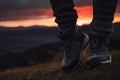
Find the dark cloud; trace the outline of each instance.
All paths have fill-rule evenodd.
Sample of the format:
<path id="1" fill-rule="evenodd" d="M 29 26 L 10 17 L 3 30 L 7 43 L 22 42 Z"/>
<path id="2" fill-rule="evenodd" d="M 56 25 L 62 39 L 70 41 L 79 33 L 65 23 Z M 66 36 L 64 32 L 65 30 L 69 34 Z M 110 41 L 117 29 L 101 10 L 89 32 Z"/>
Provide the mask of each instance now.
<path id="1" fill-rule="evenodd" d="M 74 0 L 75 4 L 81 6 L 88 5 L 92 5 L 92 1 L 94 0 Z M 120 5 L 120 0 L 118 0 L 118 4 Z"/>
<path id="2" fill-rule="evenodd" d="M 32 8 L 45 8 L 50 7 L 50 3 L 49 0 L 0 0 L 0 11 L 9 10 L 19 9 Z M 81 6 L 87 5 L 91 5 L 92 4 L 92 0 L 74 0 L 75 4 Z M 120 4 L 120 1 L 119 2 Z"/>
<path id="3" fill-rule="evenodd" d="M 0 0 L 0 10 L 4 10 L 17 9 L 31 8 L 44 8 L 42 7 L 46 8 L 44 7 L 50 7 L 50 5 L 49 0 Z"/>
<path id="4" fill-rule="evenodd" d="M 30 8 L 42 8 L 45 7 L 43 8 L 50 7 L 50 3 L 49 0 L 0 0 L 0 10 L 6 10 L 13 9 L 17 9 Z M 83 5 L 90 5 L 92 2 L 92 0 L 74 0 L 75 4 L 80 6 Z"/>
<path id="5" fill-rule="evenodd" d="M 79 6 L 92 5 L 92 0 L 74 0 L 74 3 Z"/>

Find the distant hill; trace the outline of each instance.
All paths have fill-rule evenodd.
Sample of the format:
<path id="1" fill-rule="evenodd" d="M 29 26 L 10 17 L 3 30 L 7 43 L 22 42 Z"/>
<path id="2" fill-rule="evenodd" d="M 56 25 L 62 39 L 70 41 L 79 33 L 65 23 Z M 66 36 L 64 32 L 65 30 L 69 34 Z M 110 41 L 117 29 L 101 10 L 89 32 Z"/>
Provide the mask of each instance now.
<path id="1" fill-rule="evenodd" d="M 24 28 L 26 27 L 10 28 L 0 27 L 0 52 L 4 52 L 8 51 L 6 52 L 10 51 L 13 52 L 26 51 L 30 49 L 31 48 L 39 46 L 37 47 L 39 47 L 45 44 L 53 43 L 57 43 L 61 41 L 60 40 L 57 36 L 59 33 L 59 29 L 56 27 L 52 27 L 36 26 L 32 26 L 30 27 Z M 117 23 L 113 24 L 114 28 L 114 32 L 112 33 L 111 40 L 111 45 L 113 48 L 117 47 L 115 48 L 119 47 L 118 48 L 120 47 L 119 43 L 120 45 L 120 23 Z M 90 30 L 89 25 L 84 25 L 86 26 L 81 26 L 80 29 L 90 35 L 91 34 Z"/>
<path id="2" fill-rule="evenodd" d="M 24 27 L 14 28 L 10 28 L 0 27 L 0 66 L 1 64 L 0 68 L 11 67 L 11 66 L 26 65 L 26 64 L 29 65 L 29 60 L 33 60 L 43 62 L 50 59 L 54 58 L 54 54 L 55 55 L 60 52 L 60 51 L 64 49 L 61 46 L 61 41 L 57 36 L 59 33 L 59 29 L 56 27 L 48 27 L 36 26 L 33 26 L 29 27 L 26 28 Z M 120 23 L 117 23 L 113 24 L 114 28 L 114 32 L 112 34 L 110 42 L 111 44 L 111 49 L 120 49 Z M 89 25 L 85 25 L 85 26 L 80 27 L 81 30 L 89 34 L 90 35 L 91 33 L 89 29 Z"/>

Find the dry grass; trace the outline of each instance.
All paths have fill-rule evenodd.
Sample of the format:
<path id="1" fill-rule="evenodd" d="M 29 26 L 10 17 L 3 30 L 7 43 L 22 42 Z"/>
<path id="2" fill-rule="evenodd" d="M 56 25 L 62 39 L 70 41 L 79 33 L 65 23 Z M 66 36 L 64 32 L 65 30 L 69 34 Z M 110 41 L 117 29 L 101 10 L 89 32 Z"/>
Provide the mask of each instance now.
<path id="1" fill-rule="evenodd" d="M 74 71 L 69 73 L 65 73 L 60 70 L 61 59 L 60 61 L 58 60 L 55 61 L 55 60 L 51 62 L 42 63 L 40 64 L 41 63 L 32 66 L 26 67 L 16 68 L 12 69 L 8 69 L 4 71 L 0 72 L 0 80 L 120 80 L 120 50 L 115 50 L 117 51 L 112 51 L 113 61 L 113 63 L 111 64 L 99 66 L 99 67 L 95 69 L 87 70 L 85 66 L 79 67 L 78 69 Z"/>

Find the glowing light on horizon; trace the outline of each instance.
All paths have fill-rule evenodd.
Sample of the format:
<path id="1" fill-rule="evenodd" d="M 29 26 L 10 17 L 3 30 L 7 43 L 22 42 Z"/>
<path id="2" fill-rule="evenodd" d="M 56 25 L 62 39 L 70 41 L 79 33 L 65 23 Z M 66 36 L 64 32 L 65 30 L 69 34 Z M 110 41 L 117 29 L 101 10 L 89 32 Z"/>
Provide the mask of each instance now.
<path id="1" fill-rule="evenodd" d="M 37 25 L 35 26 L 45 26 L 50 27 L 57 26 L 57 25 L 54 21 L 55 18 L 48 18 L 46 19 L 34 19 L 26 20 L 22 20 L 8 21 L 2 21 L 0 22 L 0 26 L 9 27 L 17 27 L 21 26 L 26 27 L 33 26 Z M 85 17 L 84 19 L 82 18 L 78 18 L 77 23 L 78 26 L 81 26 L 85 24 L 91 24 L 89 23 L 93 20 L 90 18 Z M 113 22 L 113 23 L 118 22 L 120 22 L 120 16 L 116 16 Z"/>
<path id="2" fill-rule="evenodd" d="M 80 26 L 84 25 L 83 24 L 82 21 L 77 21 L 77 25 Z"/>
<path id="3" fill-rule="evenodd" d="M 45 26 L 49 27 L 53 26 L 57 26 L 58 25 L 54 22 L 54 18 L 49 18 L 45 19 L 34 19 L 26 20 L 22 20 L 8 21 L 4 21 L 0 22 L 0 26 L 9 27 L 17 27 L 24 26 L 22 27 L 36 26 Z"/>

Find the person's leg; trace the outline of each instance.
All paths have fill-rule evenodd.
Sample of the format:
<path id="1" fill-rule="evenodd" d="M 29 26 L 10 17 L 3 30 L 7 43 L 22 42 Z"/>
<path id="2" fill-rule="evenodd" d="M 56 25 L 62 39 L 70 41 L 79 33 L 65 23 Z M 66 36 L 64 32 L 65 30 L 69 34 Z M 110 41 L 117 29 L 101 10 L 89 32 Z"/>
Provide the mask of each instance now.
<path id="1" fill-rule="evenodd" d="M 119 0 L 93 0 L 93 20 L 91 24 L 91 26 L 93 30 L 94 33 L 106 34 L 106 33 L 110 34 L 113 30 L 112 23 L 114 18 L 114 14 L 116 9 L 117 1 Z"/>
<path id="2" fill-rule="evenodd" d="M 111 61 L 110 53 L 108 48 L 109 46 L 109 40 L 111 32 L 113 31 L 112 22 L 114 18 L 114 15 L 117 3 L 117 0 L 93 0 L 93 21 L 91 23 L 92 32 L 93 32 L 90 38 L 90 44 L 91 42 L 89 55 L 88 59 L 88 63 L 94 65 L 92 64 L 103 63 L 110 63 Z"/>
<path id="3" fill-rule="evenodd" d="M 57 23 L 60 30 L 60 37 L 63 41 L 64 45 L 64 55 L 62 63 L 62 70 L 65 71 L 70 71 L 76 68 L 80 63 L 79 60 L 80 62 L 80 55 L 83 49 L 86 45 L 88 43 L 88 39 L 89 39 L 87 35 L 85 33 L 79 32 L 76 30 L 76 28 L 77 14 L 75 9 L 74 8 L 73 0 L 50 0 L 52 7 L 54 16 L 56 17 L 55 22 Z"/>
<path id="4" fill-rule="evenodd" d="M 62 32 L 66 32 L 62 30 L 70 31 L 70 33 L 73 34 L 71 32 L 74 31 L 75 27 L 76 29 L 76 23 L 78 15 L 77 14 L 76 10 L 74 9 L 74 5 L 73 0 L 50 0 L 53 11 L 53 15 L 56 17 L 55 21 L 58 25 L 58 26 Z M 67 31 L 66 34 L 68 33 Z"/>

